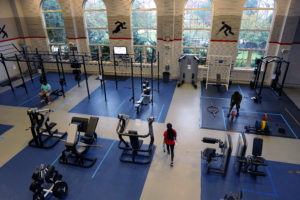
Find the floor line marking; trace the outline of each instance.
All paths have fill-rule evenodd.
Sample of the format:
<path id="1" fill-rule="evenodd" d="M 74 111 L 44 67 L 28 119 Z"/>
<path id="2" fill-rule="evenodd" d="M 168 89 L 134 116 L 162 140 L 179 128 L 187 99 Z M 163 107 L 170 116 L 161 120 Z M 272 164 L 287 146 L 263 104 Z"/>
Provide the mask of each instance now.
<path id="1" fill-rule="evenodd" d="M 117 114 L 118 112 L 118 110 L 122 107 L 126 100 L 125 98 L 121 104 L 120 103 L 116 110 Z"/>
<path id="2" fill-rule="evenodd" d="M 243 97 L 244 97 L 244 94 L 239 84 L 238 87 Z"/>
<path id="3" fill-rule="evenodd" d="M 245 189 L 243 187 L 242 191 L 245 192 L 259 194 L 269 196 L 278 197 L 276 194 L 272 193 L 263 192 L 251 190 Z"/>
<path id="4" fill-rule="evenodd" d="M 69 100 L 66 100 L 54 109 L 54 112 L 61 108 L 62 106 L 69 102 Z"/>
<path id="5" fill-rule="evenodd" d="M 282 114 L 280 115 L 283 120 L 288 127 L 295 137 L 297 139 L 299 139 L 295 133 L 286 120 L 283 116 Z"/>
<path id="6" fill-rule="evenodd" d="M 287 108 L 285 108 L 285 110 L 294 120 L 298 125 L 299 127 L 300 125 L 300 124 L 298 120 L 291 114 Z"/>
<path id="7" fill-rule="evenodd" d="M 56 159 L 51 163 L 52 167 L 54 165 L 61 155 L 61 152 Z"/>
<path id="8" fill-rule="evenodd" d="M 109 153 L 112 147 L 115 143 L 117 141 L 113 141 L 108 150 L 105 154 L 101 161 L 94 172 L 91 178 L 93 179 L 100 168 L 100 167 L 105 159 Z"/>
<path id="9" fill-rule="evenodd" d="M 222 113 L 224 124 L 225 131 L 227 131 L 226 123 L 224 111 L 222 108 Z"/>
<path id="10" fill-rule="evenodd" d="M 161 115 L 164 108 L 164 103 L 159 114 L 158 120 L 157 120 L 159 123 Z"/>
<path id="11" fill-rule="evenodd" d="M 39 95 L 36 95 L 34 96 L 29 99 L 28 99 L 22 103 L 20 104 L 18 105 L 21 106 L 22 106 L 32 100 Z"/>
<path id="12" fill-rule="evenodd" d="M 278 195 L 275 185 L 273 181 L 273 179 L 269 170 L 269 168 L 267 165 L 266 170 L 266 171 L 270 179 L 273 191 L 273 193 L 274 193 L 277 198 L 278 196 Z"/>

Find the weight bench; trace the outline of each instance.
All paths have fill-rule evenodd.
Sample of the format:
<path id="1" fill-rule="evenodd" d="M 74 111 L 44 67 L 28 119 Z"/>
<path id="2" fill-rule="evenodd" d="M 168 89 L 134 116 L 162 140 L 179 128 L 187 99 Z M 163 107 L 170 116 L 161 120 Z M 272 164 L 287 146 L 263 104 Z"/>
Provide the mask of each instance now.
<path id="1" fill-rule="evenodd" d="M 87 168 L 92 166 L 96 162 L 96 158 L 90 158 L 84 157 L 90 147 L 97 139 L 97 135 L 95 132 L 98 123 L 99 117 L 90 117 L 90 119 L 85 118 L 73 117 L 68 129 L 68 135 L 67 139 L 65 143 L 66 149 L 62 153 L 61 157 L 59 159 L 60 163 L 72 165 Z M 85 133 L 82 137 L 80 133 Z"/>
<path id="2" fill-rule="evenodd" d="M 261 158 L 262 153 L 263 143 L 263 139 L 255 137 L 253 141 L 253 145 L 252 154 L 253 155 L 245 156 L 247 148 L 247 143 L 246 138 L 244 133 L 241 133 L 239 137 L 237 148 L 237 156 L 236 154 L 238 165 L 238 169 L 237 171 L 239 175 L 241 172 L 248 173 L 255 176 L 266 176 L 266 173 L 257 169 L 261 166 L 265 167 L 267 165 L 265 160 L 262 156 Z"/>

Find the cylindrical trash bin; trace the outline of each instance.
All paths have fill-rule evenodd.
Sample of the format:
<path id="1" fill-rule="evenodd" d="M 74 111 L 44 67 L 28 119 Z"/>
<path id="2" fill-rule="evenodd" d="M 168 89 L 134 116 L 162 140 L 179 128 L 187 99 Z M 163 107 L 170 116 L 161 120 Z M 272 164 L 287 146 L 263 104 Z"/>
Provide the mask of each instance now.
<path id="1" fill-rule="evenodd" d="M 169 82 L 170 78 L 170 73 L 168 72 L 163 72 L 163 82 Z"/>

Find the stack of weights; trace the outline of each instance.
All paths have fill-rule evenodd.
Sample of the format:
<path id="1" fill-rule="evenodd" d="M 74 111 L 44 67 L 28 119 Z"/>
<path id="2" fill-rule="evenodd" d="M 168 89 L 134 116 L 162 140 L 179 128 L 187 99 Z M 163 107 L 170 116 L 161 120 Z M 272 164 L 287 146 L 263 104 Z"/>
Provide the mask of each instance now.
<path id="1" fill-rule="evenodd" d="M 269 128 L 269 124 L 267 120 L 268 120 L 268 116 L 269 115 L 265 114 L 264 113 L 263 120 L 259 121 L 260 120 L 257 120 L 255 125 L 256 129 L 256 130 L 261 131 L 267 131 L 271 130 Z"/>

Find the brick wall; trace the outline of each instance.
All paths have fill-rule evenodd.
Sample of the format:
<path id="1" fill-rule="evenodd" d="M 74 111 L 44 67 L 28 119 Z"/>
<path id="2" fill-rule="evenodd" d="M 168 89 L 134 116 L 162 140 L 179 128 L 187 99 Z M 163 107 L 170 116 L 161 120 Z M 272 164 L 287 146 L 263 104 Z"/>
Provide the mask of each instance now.
<path id="1" fill-rule="evenodd" d="M 176 78 L 179 74 L 178 65 L 178 59 L 182 52 L 183 17 L 186 0 L 155 0 L 157 8 L 157 49 L 160 53 L 161 57 L 160 61 L 162 72 L 165 66 L 169 64 L 172 78 Z M 243 10 L 246 0 L 212 0 L 213 8 L 213 16 L 211 32 L 211 40 L 208 52 L 209 55 L 231 55 L 235 61 L 237 47 L 237 43 Z M 299 8 L 297 0 L 276 0 L 276 14 L 273 21 L 273 29 L 269 40 L 273 43 L 268 44 L 267 55 L 279 55 L 282 48 L 291 49 L 296 29 L 296 25 L 299 19 Z M 129 52 L 133 53 L 132 42 L 131 17 L 131 0 L 104 0 L 107 10 L 108 23 L 111 51 L 113 46 L 126 46 Z M 70 42 L 75 43 L 81 52 L 88 52 L 88 47 L 87 37 L 84 23 L 83 10 L 84 0 L 57 0 L 62 9 L 67 37 Z M 19 0 L 25 17 L 20 20 L 25 33 L 29 36 L 38 36 L 45 37 L 40 10 L 41 0 Z M 232 74 L 233 79 L 239 81 L 243 80 L 247 82 L 251 79 L 252 74 L 246 71 L 241 71 L 235 70 Z M 42 50 L 48 49 L 46 39 L 40 38 L 32 38 L 31 43 L 33 47 L 37 47 Z M 222 20 L 231 26 L 234 34 L 227 37 L 222 33 L 218 33 L 221 26 Z M 127 29 L 123 29 L 121 32 L 114 34 L 111 32 L 114 30 L 116 21 L 125 21 Z M 267 77 L 269 82 L 272 72 L 272 68 Z M 204 68 L 199 74 L 206 74 Z"/>

